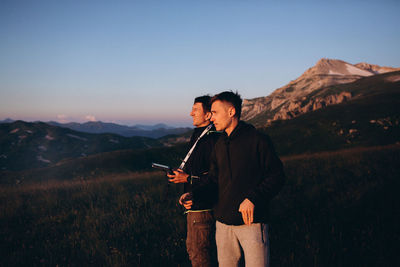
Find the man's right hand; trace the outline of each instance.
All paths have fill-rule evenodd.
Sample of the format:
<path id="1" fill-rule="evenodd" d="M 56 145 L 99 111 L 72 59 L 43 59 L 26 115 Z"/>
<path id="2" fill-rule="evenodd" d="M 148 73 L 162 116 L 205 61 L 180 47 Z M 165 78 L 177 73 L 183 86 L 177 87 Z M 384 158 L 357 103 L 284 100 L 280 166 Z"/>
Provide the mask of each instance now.
<path id="1" fill-rule="evenodd" d="M 179 200 L 179 203 L 185 207 L 185 209 L 190 209 L 192 207 L 193 203 L 192 198 L 192 194 L 190 193 L 186 193 L 182 194 Z"/>
<path id="2" fill-rule="evenodd" d="M 242 218 L 245 224 L 246 225 L 250 225 L 253 223 L 254 219 L 254 204 L 247 198 L 240 204 L 239 211 L 242 215 Z"/>
<path id="3" fill-rule="evenodd" d="M 183 170 L 179 169 L 173 171 L 174 173 L 173 175 L 169 174 L 166 175 L 170 178 L 169 181 L 169 182 L 176 183 L 187 183 L 187 180 L 189 176 L 189 174 L 186 174 Z"/>

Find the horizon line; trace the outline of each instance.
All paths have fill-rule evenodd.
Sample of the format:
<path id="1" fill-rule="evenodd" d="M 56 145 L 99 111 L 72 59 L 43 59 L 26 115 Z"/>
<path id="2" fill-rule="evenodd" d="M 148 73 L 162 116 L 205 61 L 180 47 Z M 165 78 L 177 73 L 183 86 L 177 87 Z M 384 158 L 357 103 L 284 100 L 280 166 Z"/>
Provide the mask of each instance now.
<path id="1" fill-rule="evenodd" d="M 139 122 L 132 124 L 127 124 L 121 123 L 114 121 L 90 120 L 82 122 L 72 121 L 66 121 L 48 120 L 44 120 L 38 119 L 34 120 L 28 119 L 15 119 L 9 117 L 2 119 L 0 119 L 0 123 L 5 123 L 5 121 L 12 121 L 11 124 L 12 122 L 21 121 L 31 123 L 35 123 L 40 122 L 45 123 L 54 122 L 60 124 L 64 124 L 77 123 L 77 124 L 96 123 L 116 124 L 117 125 L 130 127 L 137 126 L 150 126 L 163 125 L 171 127 L 180 128 L 178 127 L 192 128 L 193 126 L 189 121 L 187 122 L 182 121 L 180 122 L 173 122 L 175 123 L 169 122 L 153 122 L 155 123 L 147 122 L 149 123 L 143 122 Z"/>

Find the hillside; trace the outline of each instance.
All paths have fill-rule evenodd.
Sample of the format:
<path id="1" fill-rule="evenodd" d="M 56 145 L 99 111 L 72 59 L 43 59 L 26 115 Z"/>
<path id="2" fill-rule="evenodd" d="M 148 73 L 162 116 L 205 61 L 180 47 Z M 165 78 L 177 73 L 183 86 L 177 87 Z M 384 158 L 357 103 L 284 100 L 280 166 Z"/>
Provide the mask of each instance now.
<path id="1" fill-rule="evenodd" d="M 85 157 L 93 154 L 124 149 L 140 149 L 163 146 L 160 142 L 154 139 L 142 137 L 132 137 L 128 138 L 113 134 L 91 134 L 74 131 L 70 129 L 53 126 L 43 123 L 31 123 L 20 121 L 15 121 L 17 122 L 0 124 L 0 166 L 1 170 L 20 170 L 33 168 L 44 167 L 55 164 L 64 159 L 70 158 Z"/>
<path id="2" fill-rule="evenodd" d="M 353 65 L 340 60 L 325 59 L 321 59 L 316 65 L 305 72 L 298 78 L 290 82 L 289 84 L 278 89 L 268 96 L 243 101 L 243 119 L 255 122 L 260 126 L 266 125 L 269 121 L 290 119 L 305 113 L 327 106 L 344 102 L 362 95 L 357 95 L 352 88 L 352 84 L 361 79 L 368 77 L 372 78 L 389 72 L 399 71 L 399 68 L 382 67 L 365 63 L 361 63 Z M 392 83 L 398 83 L 400 75 L 396 72 L 392 78 L 373 82 Z M 340 91 L 326 89 L 331 88 L 343 85 Z M 347 86 L 343 87 L 345 83 Z"/>
<path id="3" fill-rule="evenodd" d="M 400 87 L 390 85 L 385 88 L 378 88 L 384 90 L 376 90 L 374 94 L 370 94 L 353 100 L 307 113 L 290 120 L 273 121 L 268 127 L 260 128 L 270 136 L 276 145 L 278 153 L 282 155 L 309 153 L 320 151 L 335 150 L 343 148 L 356 147 L 360 147 L 400 143 Z"/>
<path id="4" fill-rule="evenodd" d="M 134 150 L 130 149 L 107 152 L 77 158 L 65 159 L 56 164 L 45 167 L 19 171 L 4 171 L 0 172 L 0 184 L 19 185 L 29 184 L 35 182 L 61 181 L 86 180 L 96 179 L 112 174 L 117 174 L 135 172 L 152 171 L 151 163 L 156 162 L 169 165 L 175 168 L 180 163 L 182 155 L 187 151 L 187 145 L 178 145 L 171 147 L 163 147 L 147 149 L 138 149 Z"/>

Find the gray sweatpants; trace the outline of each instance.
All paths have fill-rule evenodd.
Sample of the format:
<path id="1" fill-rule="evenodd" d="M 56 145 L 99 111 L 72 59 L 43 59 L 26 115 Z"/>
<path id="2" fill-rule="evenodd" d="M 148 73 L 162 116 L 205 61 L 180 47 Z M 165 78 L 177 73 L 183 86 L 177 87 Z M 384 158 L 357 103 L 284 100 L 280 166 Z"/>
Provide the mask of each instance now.
<path id="1" fill-rule="evenodd" d="M 243 261 L 242 254 L 244 254 L 245 267 L 269 267 L 269 257 L 270 259 L 269 250 L 268 225 L 259 223 L 248 225 L 242 225 L 238 226 L 232 225 L 227 225 L 218 221 L 216 223 L 216 238 L 218 261 L 220 267 L 231 267 L 242 266 Z"/>

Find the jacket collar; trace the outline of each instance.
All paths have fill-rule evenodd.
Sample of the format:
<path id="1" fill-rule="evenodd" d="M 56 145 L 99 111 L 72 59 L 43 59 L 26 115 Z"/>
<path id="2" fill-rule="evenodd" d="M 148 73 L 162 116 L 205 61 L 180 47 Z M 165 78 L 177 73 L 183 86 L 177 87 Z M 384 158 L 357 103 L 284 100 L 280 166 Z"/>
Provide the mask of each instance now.
<path id="1" fill-rule="evenodd" d="M 201 132 L 209 126 L 209 123 L 208 125 L 201 127 L 197 127 L 193 130 L 196 132 Z M 214 125 L 211 129 L 211 130 L 214 129 L 215 129 L 215 127 Z"/>
<path id="2" fill-rule="evenodd" d="M 199 136 L 209 125 L 209 124 L 203 127 L 196 127 L 194 130 L 194 135 Z M 211 130 L 215 130 L 215 126 L 213 126 L 210 130 L 213 131 Z"/>
<path id="3" fill-rule="evenodd" d="M 193 130 L 196 132 L 201 132 L 207 127 L 208 127 L 208 125 L 206 126 L 201 127 L 197 127 Z"/>
<path id="4" fill-rule="evenodd" d="M 235 128 L 231 133 L 229 137 L 224 131 L 226 138 L 233 139 L 240 135 L 240 133 L 247 129 L 253 128 L 255 127 L 250 124 L 246 123 L 243 121 L 239 121 L 238 125 Z"/>

